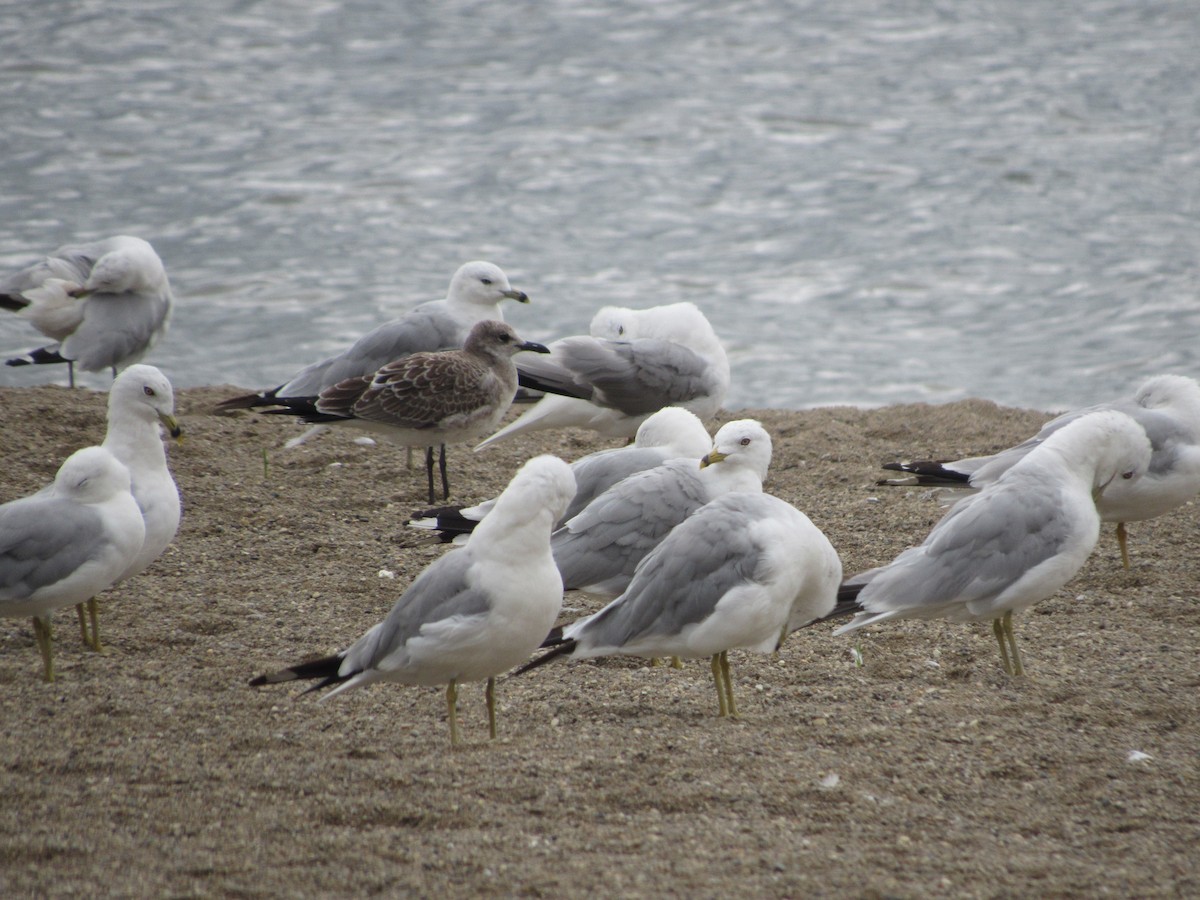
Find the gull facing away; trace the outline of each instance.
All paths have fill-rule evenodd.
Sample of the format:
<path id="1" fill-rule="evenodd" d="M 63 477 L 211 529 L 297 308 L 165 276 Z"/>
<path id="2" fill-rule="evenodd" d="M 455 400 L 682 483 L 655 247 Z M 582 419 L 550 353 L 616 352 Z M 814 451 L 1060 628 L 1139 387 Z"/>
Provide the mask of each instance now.
<path id="1" fill-rule="evenodd" d="M 630 476 L 599 495 L 586 508 L 555 531 L 550 542 L 566 590 L 577 589 L 612 598 L 626 590 L 640 561 L 691 513 L 720 496 L 732 492 L 760 493 L 771 460 L 771 437 L 756 420 L 744 419 L 727 423 L 715 435 L 711 451 L 700 460 L 677 459 Z"/>
<path id="2" fill-rule="evenodd" d="M 420 685 L 445 685 L 452 746 L 458 744 L 457 689 L 460 682 L 485 680 L 490 737 L 496 738 L 494 677 L 527 660 L 554 623 L 561 607 L 562 582 L 549 551 L 549 537 L 553 523 L 562 513 L 576 488 L 568 465 L 553 456 L 539 456 L 524 464 L 498 499 L 492 513 L 481 523 L 461 550 L 442 556 L 425 569 L 399 599 L 387 616 L 344 652 L 251 680 L 253 686 L 303 679 L 322 679 L 308 691 L 338 685 L 323 700 L 349 689 L 381 680 Z"/>
<path id="3" fill-rule="evenodd" d="M 576 493 L 557 526 L 572 518 L 604 491 L 630 475 L 656 467 L 669 460 L 679 458 L 700 459 L 711 446 L 711 439 L 699 418 L 689 411 L 679 407 L 667 407 L 646 419 L 639 427 L 633 444 L 589 454 L 570 464 L 578 486 Z M 473 507 L 443 507 L 415 513 L 408 527 L 435 532 L 437 542 L 460 544 L 496 503 L 493 498 Z"/>
<path id="4" fill-rule="evenodd" d="M 53 652 L 49 615 L 56 609 L 81 603 L 113 584 L 130 565 L 142 547 L 145 528 L 140 510 L 130 491 L 130 473 L 108 450 L 94 445 L 75 452 L 62 464 L 50 489 L 0 505 L 0 616 L 32 618 L 35 636 L 43 658 L 45 680 L 54 681 Z"/>
<path id="5" fill-rule="evenodd" d="M 1058 428 L 981 490 L 958 501 L 936 525 L 921 545 L 908 549 L 889 564 L 852 577 L 840 591 L 837 614 L 859 609 L 853 621 L 835 630 L 835 635 L 894 618 L 945 618 L 955 622 L 992 621 L 1005 670 L 1012 675 L 1025 674 L 1012 627 L 1012 615 L 1053 594 L 1077 574 L 1097 542 L 1100 526 L 1097 505 L 1109 491 L 1123 490 L 1147 472 L 1151 459 L 1150 443 L 1143 428 L 1127 414 L 1110 410 L 1087 413 Z"/>
<path id="6" fill-rule="evenodd" d="M 167 328 L 174 297 L 162 262 L 150 244 L 141 238 L 120 235 L 95 242 L 62 246 L 40 261 L 0 279 L 0 308 L 15 311 L 57 344 L 43 347 L 7 361 L 8 366 L 67 363 L 70 384 L 73 388 L 75 363 L 85 371 L 96 372 L 108 368 L 115 377 L 118 369 L 141 359 Z"/>
<path id="7" fill-rule="evenodd" d="M 462 349 L 409 355 L 385 365 L 371 375 L 349 378 L 327 388 L 315 397 L 283 398 L 284 408 L 265 410 L 270 414 L 295 415 L 310 423 L 348 426 L 371 432 L 404 447 L 425 447 L 430 503 L 434 502 L 433 445 L 441 444 L 440 469 L 444 500 L 449 494 L 444 445 L 472 441 L 494 428 L 510 406 L 517 387 L 517 373 L 512 357 L 520 351 L 549 352 L 544 345 L 521 340 L 510 326 L 500 321 L 486 320 L 473 325 Z"/>
<path id="8" fill-rule="evenodd" d="M 523 361 L 519 366 L 522 387 L 549 392 L 533 408 L 480 444 L 476 450 L 525 431 L 572 426 L 591 429 L 610 437 L 631 437 L 645 417 L 668 405 L 683 406 L 705 421 L 717 413 L 729 387 L 730 371 L 726 353 L 706 317 L 693 303 L 685 302 L 638 310 L 607 306 L 594 316 L 590 334 L 552 341 L 548 357 Z"/>
<path id="9" fill-rule="evenodd" d="M 502 302 L 507 299 L 528 304 L 528 295 L 511 287 L 507 275 L 495 264 L 484 261 L 472 261 L 464 264 L 453 274 L 445 298 L 420 304 L 398 318 L 381 325 L 360 338 L 345 351 L 309 365 L 295 374 L 286 382 L 272 389 L 231 398 L 217 405 L 221 411 L 280 405 L 288 398 L 302 398 L 314 396 L 346 379 L 371 375 L 386 365 L 410 354 L 461 348 L 471 328 L 481 320 L 504 321 Z M 321 428 L 315 427 L 301 437 L 288 442 L 288 446 L 296 446 Z"/>
<path id="10" fill-rule="evenodd" d="M 1146 380 L 1133 395 L 1109 403 L 1066 413 L 1047 423 L 1033 438 L 994 455 L 951 461 L 920 461 L 886 464 L 883 468 L 911 473 L 910 477 L 884 480 L 881 484 L 943 485 L 980 488 L 996 480 L 998 476 L 1064 426 L 1089 413 L 1111 408 L 1129 415 L 1143 428 L 1152 448 L 1150 467 L 1143 478 L 1116 483 L 1097 500 L 1097 508 L 1103 522 L 1114 522 L 1124 567 L 1130 568 L 1125 523 L 1155 518 L 1183 505 L 1200 493 L 1200 385 L 1192 378 L 1176 375 L 1157 375 Z"/>
<path id="11" fill-rule="evenodd" d="M 176 535 L 181 517 L 181 505 L 178 489 L 169 469 L 160 427 L 164 426 L 173 438 L 180 439 L 182 432 L 174 416 L 174 397 L 171 383 L 158 368 L 138 363 L 123 370 L 114 381 L 109 394 L 106 436 L 102 446 L 110 451 L 130 472 L 132 494 L 141 512 L 145 528 L 145 535 L 140 551 L 115 581 L 122 582 L 140 573 L 161 556 Z M 84 616 L 84 604 L 77 606 L 83 641 L 99 652 L 101 648 L 96 597 L 87 600 L 92 629 L 89 637 Z"/>
<path id="12" fill-rule="evenodd" d="M 580 659 L 617 654 L 654 658 L 662 656 L 689 658 L 710 657 L 720 716 L 738 716 L 727 652 L 739 647 L 768 653 L 777 649 L 789 632 L 832 611 L 842 575 L 841 561 L 827 538 L 806 516 L 787 503 L 768 494 L 731 493 L 711 501 L 678 525 L 639 565 L 626 591 L 603 609 L 562 629 L 561 643 L 517 672 L 524 672 L 560 657 Z"/>

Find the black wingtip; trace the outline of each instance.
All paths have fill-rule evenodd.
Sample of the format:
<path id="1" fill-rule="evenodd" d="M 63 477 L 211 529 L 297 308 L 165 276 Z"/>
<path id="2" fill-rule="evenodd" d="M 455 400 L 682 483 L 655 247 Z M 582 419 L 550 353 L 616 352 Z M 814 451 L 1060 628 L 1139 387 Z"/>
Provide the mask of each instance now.
<path id="1" fill-rule="evenodd" d="M 43 346 L 19 357 L 6 360 L 6 365 L 16 367 L 16 366 L 50 364 L 60 364 L 70 362 L 66 358 L 62 357 L 56 349 Z"/>
<path id="2" fill-rule="evenodd" d="M 246 409 L 251 409 L 260 407 L 277 405 L 279 401 L 276 396 L 279 387 L 271 390 L 238 396 L 226 399 L 216 404 L 215 409 L 218 414 L 226 413 Z"/>
<path id="3" fill-rule="evenodd" d="M 947 467 L 948 460 L 922 460 L 918 461 L 884 463 L 881 467 L 885 470 L 903 472 L 911 477 L 903 479 L 880 479 L 875 483 L 880 486 L 889 485 L 944 486 L 969 484 L 970 475 Z"/>
<path id="4" fill-rule="evenodd" d="M 829 621 L 846 617 L 864 611 L 857 598 L 866 585 L 865 583 L 844 583 L 839 586 L 834 608 L 827 614 L 799 627 L 806 628 Z"/>
<path id="5" fill-rule="evenodd" d="M 301 680 L 323 679 L 319 683 L 309 688 L 305 693 L 321 689 L 331 684 L 347 680 L 353 673 L 343 676 L 338 674 L 343 658 L 338 654 L 304 662 L 282 670 L 257 676 L 248 682 L 249 686 L 255 687 Z"/>
<path id="6" fill-rule="evenodd" d="M 519 387 L 529 390 L 562 395 L 579 399 L 591 399 L 595 392 L 588 386 L 578 384 L 567 378 L 550 380 L 542 378 L 522 369 L 518 363 L 518 383 Z"/>
<path id="7" fill-rule="evenodd" d="M 544 665 L 561 656 L 571 654 L 575 648 L 577 643 L 574 639 L 567 639 L 558 644 L 541 656 L 525 664 L 514 671 L 512 676 L 518 676 Z"/>
<path id="8" fill-rule="evenodd" d="M 564 626 L 555 626 L 539 647 L 543 649 L 554 647 L 561 645 L 565 640 L 563 636 Z"/>

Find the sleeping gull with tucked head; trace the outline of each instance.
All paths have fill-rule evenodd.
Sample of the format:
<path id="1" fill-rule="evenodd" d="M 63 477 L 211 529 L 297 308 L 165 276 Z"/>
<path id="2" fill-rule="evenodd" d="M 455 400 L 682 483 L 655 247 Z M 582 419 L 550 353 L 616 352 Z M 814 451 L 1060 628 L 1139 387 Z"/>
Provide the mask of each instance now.
<path id="1" fill-rule="evenodd" d="M 61 466 L 51 487 L 47 490 L 0 505 L 0 616 L 32 617 L 35 636 L 43 658 L 46 681 L 55 680 L 49 615 L 56 609 L 81 603 L 113 584 L 132 563 L 142 547 L 145 531 L 142 515 L 130 491 L 130 472 L 104 447 L 87 447 L 72 454 Z"/>
<path id="2" fill-rule="evenodd" d="M 726 353 L 706 317 L 693 303 L 684 302 L 640 310 L 606 307 L 594 317 L 590 334 L 552 341 L 548 357 L 524 360 L 518 367 L 523 387 L 549 392 L 533 408 L 480 444 L 476 450 L 525 431 L 573 426 L 590 429 L 611 437 L 632 437 L 645 417 L 671 404 L 688 408 L 704 421 L 717 413 L 729 388 L 730 370 Z"/>
<path id="3" fill-rule="evenodd" d="M 667 407 L 646 419 L 639 427 L 633 444 L 595 452 L 570 463 L 577 485 L 577 492 L 557 526 L 572 518 L 604 491 L 630 475 L 656 467 L 669 460 L 679 458 L 700 459 L 711 446 L 711 440 L 704 426 L 694 414 L 680 407 Z M 439 542 L 461 543 L 496 502 L 492 499 L 471 507 L 445 507 L 417 512 L 408 524 L 415 529 L 435 531 Z"/>
<path id="4" fill-rule="evenodd" d="M 490 737 L 496 737 L 494 677 L 525 661 L 550 629 L 561 607 L 562 583 L 548 548 L 551 528 L 568 503 L 575 487 L 569 466 L 552 456 L 539 456 L 524 465 L 497 500 L 495 508 L 474 531 L 463 549 L 442 556 L 425 569 L 402 595 L 384 620 L 367 631 L 357 642 L 339 654 L 255 678 L 250 683 L 256 686 L 300 679 L 321 679 L 311 690 L 338 685 L 325 699 L 349 689 L 381 680 L 420 685 L 447 684 L 447 704 L 452 744 L 458 744 L 457 689 L 459 682 L 485 680 Z"/>
<path id="5" fill-rule="evenodd" d="M 473 326 L 461 350 L 411 354 L 387 364 L 370 375 L 348 378 L 325 389 L 314 397 L 291 397 L 278 400 L 284 407 L 265 410 L 270 414 L 297 415 L 307 422 L 353 427 L 376 434 L 391 442 L 406 447 L 425 447 L 429 502 L 434 502 L 433 446 L 441 443 L 440 468 L 444 500 L 449 494 L 444 444 L 472 441 L 494 428 L 510 406 L 517 387 L 517 375 L 512 356 L 521 351 L 548 352 L 544 345 L 521 340 L 509 324 L 487 319 Z"/>
<path id="6" fill-rule="evenodd" d="M 1133 395 L 1109 403 L 1066 413 L 1048 422 L 1034 437 L 997 454 L 951 461 L 918 461 L 886 464 L 884 468 L 910 473 L 910 477 L 884 480 L 880 484 L 920 484 L 979 488 L 984 487 L 1063 427 L 1089 413 L 1110 408 L 1128 414 L 1143 428 L 1152 448 L 1150 467 L 1144 477 L 1115 484 L 1096 501 L 1102 522 L 1117 522 L 1116 532 L 1124 567 L 1129 568 L 1125 523 L 1155 518 L 1179 507 L 1200 493 L 1200 385 L 1192 378 L 1176 375 L 1157 375 L 1146 380 Z"/>
<path id="7" fill-rule="evenodd" d="M 60 247 L 41 261 L 0 279 L 0 308 L 12 310 L 28 319 L 42 334 L 60 343 L 6 361 L 8 365 L 67 363 L 70 383 L 74 387 L 74 364 L 91 373 L 109 368 L 115 376 L 118 369 L 141 358 L 167 328 L 173 297 L 162 261 L 149 243 L 138 237 L 121 235 L 94 242 Z"/>
<path id="8" fill-rule="evenodd" d="M 1084 414 L 1053 432 L 978 492 L 960 499 L 936 525 L 922 544 L 904 551 L 892 563 L 852 577 L 840 591 L 836 615 L 858 610 L 854 620 L 833 632 L 837 634 L 896 618 L 946 618 L 955 622 L 992 621 L 1006 673 L 1025 674 L 1012 627 L 1012 615 L 1053 594 L 1075 576 L 1097 543 L 1101 519 L 1096 507 L 1110 492 L 1127 490 L 1150 468 L 1151 448 L 1144 429 L 1127 414 L 1110 410 Z"/>
<path id="9" fill-rule="evenodd" d="M 767 653 L 777 650 L 788 633 L 833 610 L 843 569 L 837 553 L 822 532 L 802 513 L 780 499 L 764 493 L 730 493 L 711 501 L 681 523 L 642 561 L 624 593 L 605 608 L 564 628 L 552 651 L 519 669 L 522 673 L 559 657 L 578 659 L 617 654 L 650 657 L 710 658 L 720 716 L 738 716 L 727 652 L 741 647 Z"/>

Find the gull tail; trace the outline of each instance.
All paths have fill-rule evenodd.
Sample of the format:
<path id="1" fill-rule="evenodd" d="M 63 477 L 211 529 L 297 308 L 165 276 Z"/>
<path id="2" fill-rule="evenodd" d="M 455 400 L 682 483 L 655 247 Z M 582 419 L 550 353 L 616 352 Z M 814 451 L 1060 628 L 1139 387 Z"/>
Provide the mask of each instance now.
<path id="1" fill-rule="evenodd" d="M 520 675 L 546 664 L 558 657 L 571 654 L 578 643 L 573 639 L 566 639 L 541 656 L 527 663 L 514 671 L 513 676 Z"/>
<path id="2" fill-rule="evenodd" d="M 6 294 L 0 294 L 0 309 L 19 312 L 30 305 L 30 301 L 19 294 Z"/>
<path id="3" fill-rule="evenodd" d="M 407 525 L 411 528 L 435 532 L 429 539 L 439 543 L 453 543 L 458 538 L 471 534 L 480 521 L 463 515 L 463 508 L 447 506 L 414 512 Z"/>
<path id="4" fill-rule="evenodd" d="M 875 483 L 880 486 L 960 486 L 969 485 L 970 474 L 947 467 L 950 461 L 909 461 L 883 464 L 883 469 L 908 473 L 908 477 L 881 479 Z"/>
<path id="5" fill-rule="evenodd" d="M 59 346 L 55 345 L 36 349 L 17 357 L 6 360 L 6 366 L 19 366 L 39 364 L 51 364 L 70 363 L 68 359 L 59 354 Z"/>
<path id="6" fill-rule="evenodd" d="M 320 412 L 317 407 L 317 397 L 287 397 L 277 399 L 278 406 L 261 410 L 264 415 L 284 415 L 298 417 L 303 421 L 312 424 L 317 424 L 346 421 L 347 417 L 340 415 Z"/>
<path id="7" fill-rule="evenodd" d="M 338 674 L 344 658 L 340 655 L 333 655 L 301 663 L 279 671 L 258 676 L 249 681 L 249 685 L 254 687 L 300 680 L 322 679 L 310 687 L 303 693 L 313 692 L 348 680 L 354 673 L 343 676 Z"/>
<path id="8" fill-rule="evenodd" d="M 236 410 L 257 408 L 263 406 L 271 406 L 280 405 L 281 401 L 277 397 L 277 392 L 283 387 L 281 386 L 273 389 L 229 398 L 217 404 L 215 408 L 218 414 L 228 413 Z"/>

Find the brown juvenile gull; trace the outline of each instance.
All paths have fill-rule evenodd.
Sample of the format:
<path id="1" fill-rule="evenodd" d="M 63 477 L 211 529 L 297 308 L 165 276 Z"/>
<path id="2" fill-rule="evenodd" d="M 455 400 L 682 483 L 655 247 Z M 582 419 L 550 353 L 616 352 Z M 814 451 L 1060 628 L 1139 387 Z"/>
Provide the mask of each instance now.
<path id="1" fill-rule="evenodd" d="M 109 368 L 115 376 L 119 368 L 140 360 L 167 328 L 173 297 L 163 263 L 150 244 L 141 238 L 121 235 L 90 243 L 62 246 L 47 257 L 0 280 L 0 308 L 11 310 L 28 319 L 42 334 L 60 343 L 36 349 L 6 362 L 11 366 L 35 364 L 68 363 L 69 382 L 73 388 L 75 363 L 90 373 Z"/>
<path id="2" fill-rule="evenodd" d="M 337 685 L 323 700 L 349 689 L 381 680 L 418 685 L 447 685 L 447 705 L 452 745 L 458 744 L 457 691 L 459 682 L 485 680 L 490 736 L 496 738 L 494 677 L 525 661 L 548 632 L 561 608 L 562 582 L 549 551 L 549 533 L 575 490 L 574 478 L 565 462 L 551 456 L 539 456 L 524 464 L 498 499 L 492 513 L 480 524 L 462 549 L 438 558 L 422 572 L 398 600 L 387 616 L 343 652 L 252 679 L 252 687 L 301 679 L 321 679 L 311 690 Z"/>
<path id="3" fill-rule="evenodd" d="M 412 354 L 384 365 L 373 374 L 345 379 L 325 389 L 316 397 L 283 398 L 284 408 L 265 410 L 269 413 L 295 415 L 308 422 L 359 428 L 405 447 L 425 447 L 430 503 L 434 502 L 433 446 L 441 443 L 440 468 L 444 500 L 449 494 L 444 444 L 472 441 L 493 429 L 510 406 L 517 387 L 517 373 L 512 357 L 520 351 L 549 352 L 544 345 L 522 340 L 508 324 L 487 319 L 472 326 L 462 349 Z"/>

